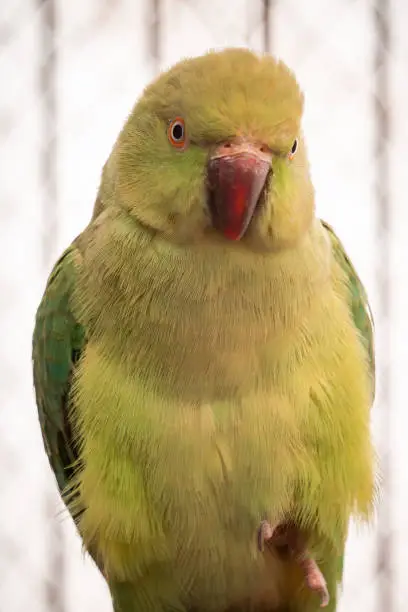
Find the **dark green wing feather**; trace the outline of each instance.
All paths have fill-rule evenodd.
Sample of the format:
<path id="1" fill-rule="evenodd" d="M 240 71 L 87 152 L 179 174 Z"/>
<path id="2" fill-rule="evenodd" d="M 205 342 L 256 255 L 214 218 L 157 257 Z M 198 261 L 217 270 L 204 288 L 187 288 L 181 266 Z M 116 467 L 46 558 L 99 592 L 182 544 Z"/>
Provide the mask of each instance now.
<path id="1" fill-rule="evenodd" d="M 330 225 L 323 221 L 321 222 L 330 239 L 334 256 L 346 274 L 349 282 L 350 294 L 350 306 L 353 319 L 356 326 L 360 333 L 362 341 L 367 352 L 370 366 L 373 384 L 373 397 L 375 388 L 375 362 L 374 339 L 374 325 L 373 318 L 366 291 L 356 271 L 341 242 Z"/>
<path id="2" fill-rule="evenodd" d="M 67 489 L 74 470 L 73 466 L 78 458 L 78 451 L 71 429 L 68 403 L 72 374 L 86 342 L 85 331 L 75 318 L 71 306 L 72 295 L 81 262 L 81 255 L 74 244 L 67 249 L 56 263 L 48 280 L 47 285 L 36 315 L 32 352 L 34 385 L 39 417 L 45 448 L 61 494 Z"/>

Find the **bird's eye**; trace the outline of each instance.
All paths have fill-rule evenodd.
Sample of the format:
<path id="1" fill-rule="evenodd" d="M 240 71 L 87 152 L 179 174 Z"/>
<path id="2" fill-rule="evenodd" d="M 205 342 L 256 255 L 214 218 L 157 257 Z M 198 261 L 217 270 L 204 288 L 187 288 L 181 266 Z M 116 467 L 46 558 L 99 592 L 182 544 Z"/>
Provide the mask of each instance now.
<path id="1" fill-rule="evenodd" d="M 181 149 L 184 148 L 186 142 L 185 129 L 185 124 L 183 118 L 178 117 L 173 120 L 169 124 L 167 132 L 168 138 L 173 147 Z"/>
<path id="2" fill-rule="evenodd" d="M 289 160 L 292 160 L 294 157 L 297 151 L 298 147 L 298 141 L 299 140 L 295 139 L 292 146 L 288 156 Z"/>

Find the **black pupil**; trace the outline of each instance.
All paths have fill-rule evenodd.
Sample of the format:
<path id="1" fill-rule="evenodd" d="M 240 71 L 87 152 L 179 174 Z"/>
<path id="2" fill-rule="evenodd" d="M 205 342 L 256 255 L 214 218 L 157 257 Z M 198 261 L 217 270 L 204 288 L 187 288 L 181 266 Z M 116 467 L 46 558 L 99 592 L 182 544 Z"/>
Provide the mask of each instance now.
<path id="1" fill-rule="evenodd" d="M 292 146 L 291 152 L 293 155 L 296 151 L 297 149 L 297 140 L 295 140 Z"/>
<path id="2" fill-rule="evenodd" d="M 183 126 L 179 123 L 178 123 L 173 126 L 172 131 L 173 137 L 175 141 L 182 139 L 183 135 Z"/>

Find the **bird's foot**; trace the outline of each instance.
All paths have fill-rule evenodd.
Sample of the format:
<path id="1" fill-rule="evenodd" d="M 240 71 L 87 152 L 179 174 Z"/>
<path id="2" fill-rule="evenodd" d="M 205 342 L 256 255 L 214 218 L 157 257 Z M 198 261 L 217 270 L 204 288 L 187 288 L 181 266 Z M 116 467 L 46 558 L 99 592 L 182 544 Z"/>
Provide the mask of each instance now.
<path id="1" fill-rule="evenodd" d="M 309 589 L 319 594 L 321 602 L 321 607 L 325 607 L 329 604 L 330 598 L 325 578 L 315 561 L 311 557 L 306 548 L 296 559 L 296 560 L 304 572 L 305 581 Z"/>
<path id="2" fill-rule="evenodd" d="M 263 520 L 258 530 L 258 547 L 261 552 L 264 552 L 265 543 L 279 548 L 285 547 L 291 556 L 302 569 L 307 587 L 320 595 L 321 603 L 321 607 L 326 607 L 330 600 L 330 598 L 325 579 L 323 574 L 303 543 L 301 535 L 298 529 L 292 525 L 279 524 L 271 525 L 268 521 Z"/>

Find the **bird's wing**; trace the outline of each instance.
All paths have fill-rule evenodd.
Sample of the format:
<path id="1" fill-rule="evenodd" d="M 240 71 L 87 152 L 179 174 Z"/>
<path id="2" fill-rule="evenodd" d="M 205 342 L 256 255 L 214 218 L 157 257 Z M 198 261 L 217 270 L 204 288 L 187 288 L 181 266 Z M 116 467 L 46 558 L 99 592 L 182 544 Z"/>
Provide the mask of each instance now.
<path id="1" fill-rule="evenodd" d="M 53 268 L 36 315 L 32 352 L 34 385 L 39 418 L 45 449 L 61 494 L 67 491 L 78 459 L 78 450 L 71 427 L 69 401 L 72 376 L 86 342 L 85 328 L 74 318 L 71 306 L 72 294 L 81 264 L 81 256 L 74 242 L 62 255 Z"/>
<path id="2" fill-rule="evenodd" d="M 370 366 L 373 385 L 373 398 L 375 390 L 375 362 L 374 339 L 374 322 L 366 291 L 352 263 L 345 250 L 343 245 L 331 226 L 324 221 L 321 221 L 323 227 L 326 231 L 330 240 L 332 246 L 332 250 L 335 258 L 342 268 L 347 276 L 350 293 L 350 309 L 354 323 L 360 334 L 361 339 L 365 348 Z"/>

